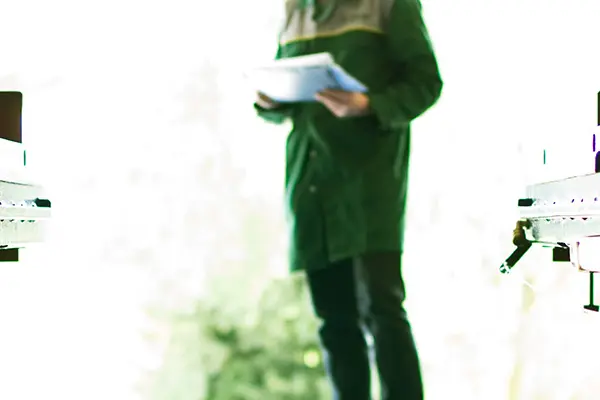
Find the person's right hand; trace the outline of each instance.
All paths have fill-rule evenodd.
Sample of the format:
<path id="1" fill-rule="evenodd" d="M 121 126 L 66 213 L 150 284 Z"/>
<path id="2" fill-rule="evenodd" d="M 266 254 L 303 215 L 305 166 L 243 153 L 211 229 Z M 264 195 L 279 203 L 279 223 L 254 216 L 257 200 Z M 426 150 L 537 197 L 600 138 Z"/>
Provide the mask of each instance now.
<path id="1" fill-rule="evenodd" d="M 278 108 L 281 105 L 267 96 L 259 92 L 257 95 L 256 104 L 261 107 L 265 109 L 270 110 Z"/>

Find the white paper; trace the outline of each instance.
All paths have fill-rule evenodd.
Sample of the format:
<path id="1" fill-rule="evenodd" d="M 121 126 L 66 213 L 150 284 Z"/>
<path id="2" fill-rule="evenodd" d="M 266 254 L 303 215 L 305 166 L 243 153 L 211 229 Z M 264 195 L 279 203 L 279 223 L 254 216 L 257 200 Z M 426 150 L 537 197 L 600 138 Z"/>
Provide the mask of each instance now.
<path id="1" fill-rule="evenodd" d="M 315 101 L 315 95 L 319 92 L 326 89 L 337 89 L 351 91 L 366 92 L 367 88 L 360 82 L 345 72 L 339 65 L 335 64 L 333 57 L 328 53 L 319 53 L 319 54 L 276 60 L 267 65 L 252 69 L 245 74 L 254 89 L 266 95 L 275 101 L 284 103 L 293 102 L 308 102 Z"/>

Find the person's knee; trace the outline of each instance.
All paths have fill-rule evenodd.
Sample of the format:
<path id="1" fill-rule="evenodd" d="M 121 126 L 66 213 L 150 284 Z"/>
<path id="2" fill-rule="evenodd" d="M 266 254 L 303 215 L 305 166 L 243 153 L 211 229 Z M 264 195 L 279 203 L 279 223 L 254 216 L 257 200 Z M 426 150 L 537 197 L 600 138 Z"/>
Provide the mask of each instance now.
<path id="1" fill-rule="evenodd" d="M 348 340 L 352 341 L 357 340 L 364 340 L 364 335 L 362 322 L 357 316 L 338 314 L 332 314 L 321 317 L 321 324 L 319 329 L 319 333 L 322 339 L 325 340 L 329 339 L 333 341 L 338 340 Z"/>
<path id="2" fill-rule="evenodd" d="M 373 319 L 385 321 L 390 320 L 406 319 L 406 312 L 403 305 L 404 301 L 404 294 L 402 290 L 398 289 L 399 290 L 391 290 L 371 291 L 366 298 L 362 301 L 361 314 L 365 320 L 373 320 Z"/>

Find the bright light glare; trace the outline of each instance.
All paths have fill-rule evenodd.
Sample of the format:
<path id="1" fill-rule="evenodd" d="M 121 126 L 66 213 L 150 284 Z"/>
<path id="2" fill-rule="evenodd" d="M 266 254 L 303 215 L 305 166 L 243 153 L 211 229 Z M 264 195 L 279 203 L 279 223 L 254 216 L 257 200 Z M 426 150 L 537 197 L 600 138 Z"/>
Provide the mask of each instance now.
<path id="1" fill-rule="evenodd" d="M 236 282 L 235 296 L 249 295 L 247 279 L 264 279 L 259 273 L 239 275 L 245 239 L 232 210 L 262 197 L 270 202 L 277 231 L 270 261 L 261 274 L 284 275 L 285 235 L 281 199 L 285 130 L 258 122 L 251 110 L 252 93 L 242 86 L 241 69 L 272 54 L 279 2 L 131 1 L 109 2 L 2 2 L 0 90 L 16 89 L 25 91 L 25 132 L 31 168 L 47 183 L 55 201 L 55 227 L 48 247 L 25 254 L 22 265 L 0 265 L 0 399 L 137 400 L 135 387 L 143 372 L 160 367 L 169 331 L 149 346 L 142 334 L 152 323 L 144 308 L 161 293 L 160 303 L 173 308 L 189 306 L 189 300 L 205 293 L 205 278 L 221 274 Z M 465 400 L 596 399 L 600 388 L 593 372 L 600 368 L 597 340 L 600 316 L 582 314 L 581 307 L 587 299 L 585 278 L 568 266 L 550 264 L 550 253 L 535 250 L 517 266 L 536 291 L 513 279 L 500 277 L 496 269 L 509 253 L 516 201 L 526 183 L 551 176 L 585 171 L 587 149 L 595 121 L 595 95 L 600 88 L 598 43 L 600 4 L 597 0 L 432 2 L 423 1 L 446 83 L 443 101 L 414 127 L 412 172 L 404 270 L 408 291 L 408 307 L 421 355 L 429 400 L 459 398 Z M 552 166 L 544 169 L 539 166 L 542 148 L 548 148 Z M 321 356 L 311 351 L 303 356 L 307 366 L 317 366 Z M 218 69 L 218 79 L 204 80 L 211 67 Z M 168 292 L 158 290 L 168 281 Z"/>

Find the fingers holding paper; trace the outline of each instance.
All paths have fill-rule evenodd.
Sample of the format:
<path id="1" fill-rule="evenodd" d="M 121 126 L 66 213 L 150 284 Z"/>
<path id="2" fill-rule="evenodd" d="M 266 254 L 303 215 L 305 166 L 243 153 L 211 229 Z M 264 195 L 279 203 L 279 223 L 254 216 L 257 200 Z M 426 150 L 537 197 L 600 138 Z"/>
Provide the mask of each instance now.
<path id="1" fill-rule="evenodd" d="M 270 110 L 277 108 L 281 105 L 264 94 L 259 92 L 257 94 L 256 101 L 255 101 L 257 105 L 265 109 Z"/>
<path id="2" fill-rule="evenodd" d="M 329 109 L 333 114 L 339 118 L 357 117 L 367 115 L 371 112 L 369 99 L 366 94 L 359 92 L 352 92 L 332 89 L 328 89 L 316 94 L 315 99 Z M 271 110 L 278 108 L 281 105 L 261 92 L 257 93 L 256 104 L 264 109 Z"/>
<path id="3" fill-rule="evenodd" d="M 355 117 L 368 115 L 370 111 L 369 97 L 363 93 L 357 92 L 352 92 L 330 89 L 328 89 L 321 92 L 316 95 L 316 100 L 321 103 L 330 110 L 333 114 L 339 118 Z"/>

